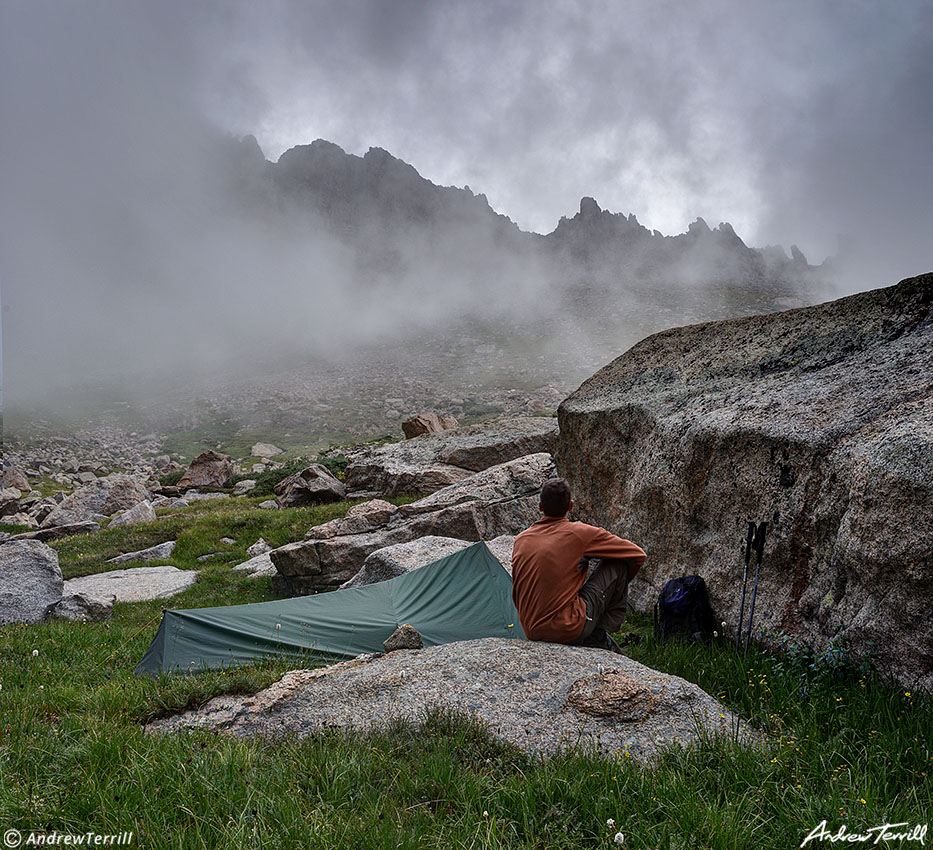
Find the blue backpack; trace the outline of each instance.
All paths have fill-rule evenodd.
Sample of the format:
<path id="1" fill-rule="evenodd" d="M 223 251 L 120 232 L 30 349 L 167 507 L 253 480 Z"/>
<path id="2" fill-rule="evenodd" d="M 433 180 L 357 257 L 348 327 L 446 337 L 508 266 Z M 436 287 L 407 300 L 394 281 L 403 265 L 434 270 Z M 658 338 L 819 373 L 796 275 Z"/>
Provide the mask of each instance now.
<path id="1" fill-rule="evenodd" d="M 715 618 L 710 603 L 704 579 L 696 575 L 671 579 L 663 589 L 654 608 L 654 631 L 656 638 L 663 641 L 670 637 L 675 636 L 687 641 L 698 642 L 707 642 L 711 640 L 715 624 Z"/>

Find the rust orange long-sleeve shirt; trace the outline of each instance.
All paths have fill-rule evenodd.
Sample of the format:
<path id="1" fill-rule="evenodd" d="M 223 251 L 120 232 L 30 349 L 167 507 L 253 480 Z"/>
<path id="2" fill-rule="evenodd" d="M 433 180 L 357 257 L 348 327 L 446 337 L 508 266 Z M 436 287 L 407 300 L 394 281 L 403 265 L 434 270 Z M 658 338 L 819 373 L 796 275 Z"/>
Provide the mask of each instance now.
<path id="1" fill-rule="evenodd" d="M 623 559 L 629 562 L 629 579 L 635 575 L 646 559 L 646 554 L 640 547 L 601 528 L 559 517 L 545 516 L 517 536 L 513 547 L 512 564 L 513 598 L 525 635 L 532 640 L 571 642 L 583 632 L 586 616 L 585 604 L 578 594 L 587 577 L 586 570 L 578 570 L 579 561 L 583 556 Z"/>

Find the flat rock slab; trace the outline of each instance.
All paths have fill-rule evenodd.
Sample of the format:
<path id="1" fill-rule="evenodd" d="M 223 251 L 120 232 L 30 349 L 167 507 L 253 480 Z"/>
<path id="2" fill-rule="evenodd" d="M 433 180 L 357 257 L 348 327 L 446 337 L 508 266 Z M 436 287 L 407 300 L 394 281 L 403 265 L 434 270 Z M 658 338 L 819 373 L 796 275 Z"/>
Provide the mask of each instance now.
<path id="1" fill-rule="evenodd" d="M 86 576 L 65 581 L 63 595 L 78 594 L 99 598 L 114 595 L 117 602 L 135 602 L 168 597 L 180 592 L 197 581 L 198 571 L 182 570 L 172 566 L 154 566 L 117 570 Z"/>
<path id="2" fill-rule="evenodd" d="M 266 576 L 272 576 L 276 575 L 277 571 L 268 552 L 263 552 L 246 561 L 234 566 L 233 569 L 248 573 L 250 578 L 256 578 Z"/>
<path id="3" fill-rule="evenodd" d="M 110 559 L 105 563 L 112 564 L 118 564 L 135 561 L 149 561 L 169 558 L 174 550 L 177 541 L 168 541 L 145 549 L 123 554 Z"/>
<path id="4" fill-rule="evenodd" d="M 731 712 L 697 686 L 682 679 L 653 670 L 626 657 L 598 649 L 510 639 L 486 638 L 420 649 L 365 656 L 321 669 L 292 671 L 270 687 L 251 697 L 227 696 L 215 698 L 200 709 L 154 722 L 147 728 L 160 731 L 205 728 L 241 735 L 311 735 L 326 729 L 377 730 L 396 720 L 419 721 L 432 709 L 441 708 L 472 716 L 485 723 L 494 737 L 534 754 L 551 755 L 561 751 L 594 748 L 605 755 L 624 754 L 645 762 L 667 745 L 696 743 L 699 729 L 714 734 L 737 735 L 744 741 L 754 737 Z"/>

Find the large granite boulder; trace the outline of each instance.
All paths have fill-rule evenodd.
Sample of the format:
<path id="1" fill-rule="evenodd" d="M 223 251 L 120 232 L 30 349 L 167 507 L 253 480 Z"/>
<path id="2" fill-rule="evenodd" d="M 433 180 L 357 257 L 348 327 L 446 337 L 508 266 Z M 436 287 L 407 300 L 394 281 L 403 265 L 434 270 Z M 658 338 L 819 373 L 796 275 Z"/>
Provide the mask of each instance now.
<path id="1" fill-rule="evenodd" d="M 142 501 L 150 499 L 151 495 L 143 480 L 129 475 L 119 474 L 112 474 L 97 479 L 93 482 L 83 486 L 67 497 L 42 521 L 42 528 L 76 524 L 91 521 L 98 521 L 103 517 L 109 516 L 121 510 L 128 510 Z"/>
<path id="2" fill-rule="evenodd" d="M 387 580 L 424 566 L 472 545 L 471 542 L 455 538 L 430 535 L 407 542 L 385 547 L 372 552 L 364 561 L 361 569 L 354 577 L 343 584 L 340 589 L 361 586 Z M 489 549 L 511 575 L 511 558 L 515 535 L 502 535 L 487 542 Z"/>
<path id="3" fill-rule="evenodd" d="M 189 488 L 210 487 L 225 488 L 231 486 L 234 474 L 234 465 L 231 457 L 209 449 L 194 458 L 177 485 L 179 491 Z"/>
<path id="4" fill-rule="evenodd" d="M 11 623 L 36 623 L 46 619 L 50 607 L 62 597 L 63 581 L 56 551 L 43 543 L 35 540 L 4 541 L 0 546 L 0 625 Z"/>
<path id="5" fill-rule="evenodd" d="M 546 453 L 537 453 L 492 467 L 415 502 L 392 511 L 377 507 L 311 528 L 304 540 L 282 546 L 269 553 L 280 575 L 273 580 L 278 591 L 298 595 L 337 589 L 360 571 L 367 556 L 378 549 L 428 536 L 451 537 L 472 542 L 516 534 L 538 519 L 538 498 L 541 484 L 555 474 L 552 457 Z"/>
<path id="6" fill-rule="evenodd" d="M 267 689 L 252 696 L 228 695 L 212 699 L 202 708 L 155 721 L 147 727 L 151 731 L 207 729 L 239 735 L 306 736 L 326 729 L 379 730 L 396 721 L 421 721 L 430 710 L 448 710 L 480 720 L 494 737 L 534 754 L 548 756 L 566 750 L 595 749 L 610 757 L 625 753 L 645 763 L 671 743 L 687 745 L 710 735 L 738 736 L 741 741 L 754 740 L 754 735 L 724 706 L 694 684 L 644 666 L 631 659 L 599 649 L 503 638 L 485 638 L 424 648 L 369 655 L 315 670 L 292 671 Z"/>
<path id="7" fill-rule="evenodd" d="M 561 405 L 558 468 L 574 488 L 577 518 L 597 523 L 644 546 L 650 558 L 631 587 L 634 607 L 647 611 L 668 578 L 696 571 L 705 577 L 716 612 L 734 629 L 738 620 L 744 531 L 749 518 L 770 523 L 757 598 L 755 628 L 824 647 L 834 636 L 844 637 L 858 653 L 872 652 L 878 666 L 908 682 L 933 687 L 933 375 L 933 273 L 811 308 L 674 329 L 647 338 L 588 380 Z"/>
<path id="8" fill-rule="evenodd" d="M 430 494 L 442 488 L 462 481 L 472 473 L 530 454 L 555 451 L 557 441 L 557 420 L 549 417 L 517 417 L 490 423 L 425 434 L 402 442 L 367 448 L 351 456 L 344 475 L 348 491 L 378 492 L 384 495 L 397 495 L 405 493 Z"/>
<path id="9" fill-rule="evenodd" d="M 304 506 L 339 501 L 345 498 L 346 492 L 344 485 L 321 464 L 312 464 L 306 468 L 283 479 L 273 488 L 280 508 Z"/>

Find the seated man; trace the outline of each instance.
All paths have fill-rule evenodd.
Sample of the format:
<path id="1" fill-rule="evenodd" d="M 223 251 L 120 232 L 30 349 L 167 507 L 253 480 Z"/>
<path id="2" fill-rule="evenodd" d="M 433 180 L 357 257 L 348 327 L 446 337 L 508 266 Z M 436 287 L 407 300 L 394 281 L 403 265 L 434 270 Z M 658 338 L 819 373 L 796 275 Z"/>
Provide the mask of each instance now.
<path id="1" fill-rule="evenodd" d="M 608 635 L 620 627 L 626 611 L 627 586 L 647 558 L 640 547 L 603 529 L 579 522 L 571 522 L 566 515 L 573 506 L 569 485 L 562 479 L 551 479 L 542 486 L 539 508 L 544 516 L 516 537 L 512 559 L 513 599 L 523 628 L 528 639 L 592 646 L 621 651 Z M 601 563 L 587 580 L 588 557 L 602 558 Z"/>

